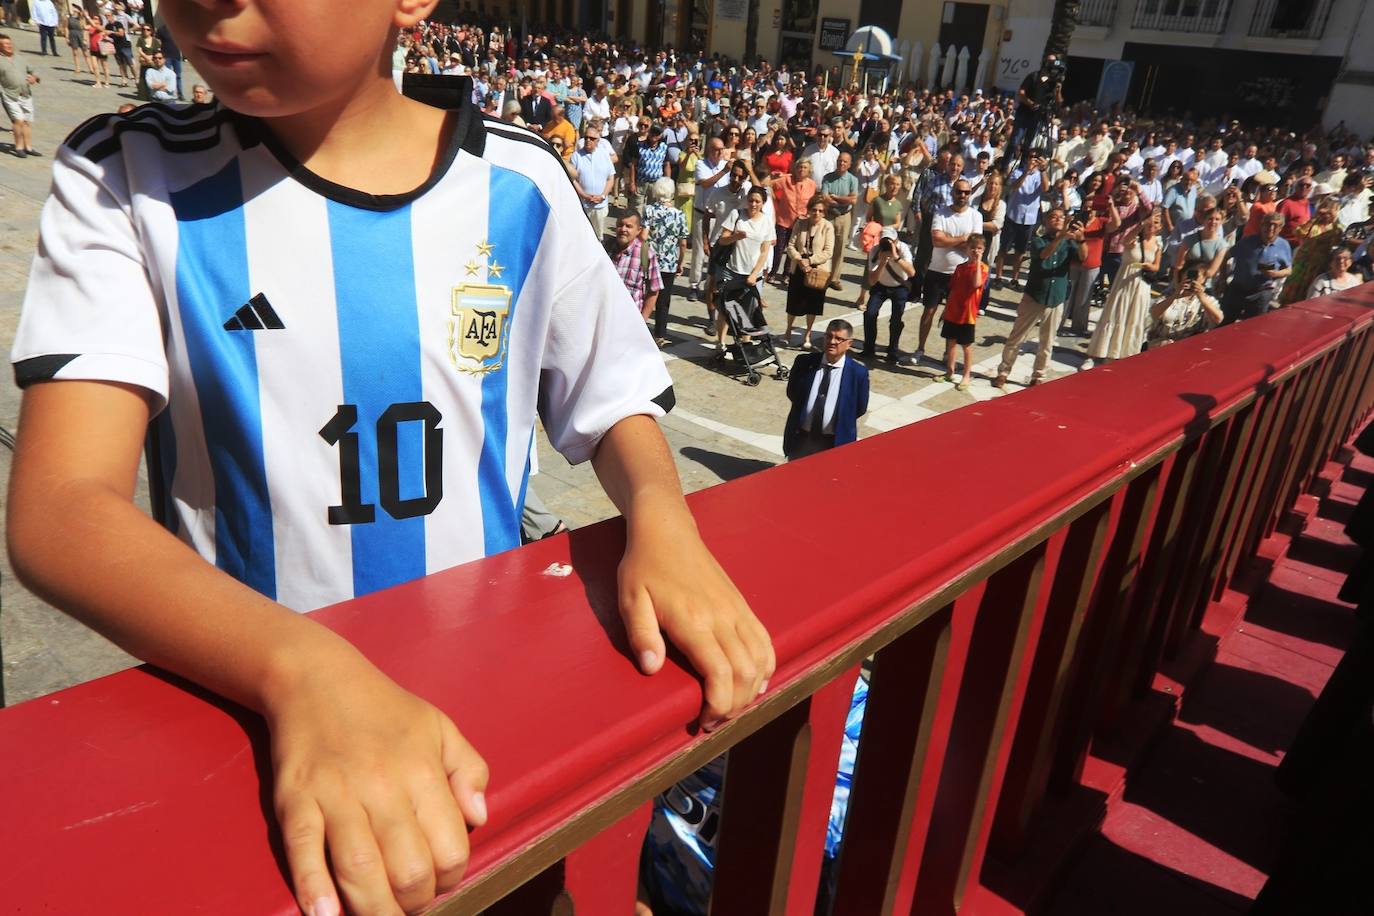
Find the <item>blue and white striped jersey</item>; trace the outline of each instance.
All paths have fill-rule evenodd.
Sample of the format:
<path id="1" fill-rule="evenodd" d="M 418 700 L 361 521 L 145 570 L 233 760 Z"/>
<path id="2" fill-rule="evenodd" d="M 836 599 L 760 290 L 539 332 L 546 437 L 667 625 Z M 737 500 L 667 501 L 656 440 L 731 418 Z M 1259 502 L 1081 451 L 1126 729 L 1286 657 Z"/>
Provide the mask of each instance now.
<path id="1" fill-rule="evenodd" d="M 151 391 L 160 410 L 149 429 L 147 456 L 154 509 L 160 521 L 211 562 L 268 597 L 303 612 L 517 546 L 536 412 L 554 445 L 573 463 L 588 459 L 609 427 L 631 414 L 661 415 L 671 407 L 671 382 L 649 334 L 594 234 L 555 154 L 528 131 L 484 119 L 463 97 L 467 81 L 455 81 L 452 144 L 428 183 L 410 194 L 378 198 L 333 184 L 304 169 L 256 122 L 220 107 L 148 105 L 122 116 L 101 115 L 75 131 L 55 158 L 53 192 L 43 211 L 39 247 L 12 356 L 19 385 L 70 378 L 125 383 Z"/>

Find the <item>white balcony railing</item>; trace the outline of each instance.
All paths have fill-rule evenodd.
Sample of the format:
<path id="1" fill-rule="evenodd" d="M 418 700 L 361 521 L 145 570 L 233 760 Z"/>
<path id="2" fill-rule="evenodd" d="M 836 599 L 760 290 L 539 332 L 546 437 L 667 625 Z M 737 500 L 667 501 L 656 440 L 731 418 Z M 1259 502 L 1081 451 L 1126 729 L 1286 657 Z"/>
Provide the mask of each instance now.
<path id="1" fill-rule="evenodd" d="M 1082 0 L 1077 21 L 1079 25 L 1088 26 L 1109 27 L 1113 25 L 1115 20 L 1118 4 L 1117 0 Z"/>
<path id="2" fill-rule="evenodd" d="M 1333 0 L 1259 0 L 1250 23 L 1249 35 L 1253 37 L 1281 38 L 1314 40 L 1322 37 Z"/>
<path id="3" fill-rule="evenodd" d="M 1230 6 L 1230 0 L 1140 0 L 1133 21 L 1133 28 L 1200 33 L 1219 33 L 1224 30 Z"/>

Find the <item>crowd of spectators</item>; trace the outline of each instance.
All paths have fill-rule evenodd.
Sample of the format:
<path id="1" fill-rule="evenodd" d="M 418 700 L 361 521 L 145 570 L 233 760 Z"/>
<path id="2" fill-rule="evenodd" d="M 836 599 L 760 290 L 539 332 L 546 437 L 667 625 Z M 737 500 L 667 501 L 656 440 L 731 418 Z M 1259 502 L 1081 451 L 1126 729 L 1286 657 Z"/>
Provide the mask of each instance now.
<path id="1" fill-rule="evenodd" d="M 669 307 L 705 310 L 716 347 L 724 347 L 723 291 L 770 284 L 786 289 L 786 323 L 775 339 L 803 351 L 792 366 L 783 451 L 791 460 L 853 440 L 868 399 L 867 363 L 929 368 L 960 390 L 971 385 L 975 326 L 998 289 L 1019 297 L 992 385 L 1005 386 L 1024 339 L 1039 330 L 1030 384 L 1044 381 L 1058 334 L 1088 338 L 1084 369 L 1364 281 L 1370 273 L 1368 246 L 1374 142 L 1346 131 L 1264 126 L 1224 117 L 1152 116 L 1061 98 L 1062 66 L 1051 58 L 1012 95 L 850 79 L 840 66 L 808 73 L 760 60 L 747 64 L 672 49 L 644 50 L 583 35 L 536 34 L 524 39 L 496 25 L 428 23 L 403 36 L 392 64 L 399 83 L 406 73 L 470 75 L 474 102 L 487 115 L 541 134 L 561 158 L 598 235 L 615 225 L 606 249 L 659 344 L 665 343 Z M 711 889 L 720 761 L 677 784 L 657 803 L 643 866 L 643 894 L 655 913 L 704 913 Z M 861 341 L 844 318 L 813 327 L 828 301 L 855 305 L 864 315 Z M 901 352 L 908 303 L 922 306 L 915 352 Z M 826 846 L 830 857 L 844 821 L 844 792 L 837 789 Z M 863 679 L 857 686 L 850 718 L 862 718 Z M 925 354 L 938 316 L 943 347 Z"/>
<path id="2" fill-rule="evenodd" d="M 813 326 L 828 293 L 850 295 L 865 314 L 862 356 L 908 365 L 951 366 L 924 351 L 938 311 L 949 304 L 950 282 L 978 239 L 981 286 L 971 291 L 983 313 L 993 289 L 1021 294 L 1005 364 L 1038 324 L 1041 348 L 1032 382 L 1041 380 L 1057 335 L 1092 337 L 1086 367 L 1359 282 L 1366 271 L 1374 144 L 1344 129 L 1299 131 L 1221 117 L 1153 116 L 1061 98 L 1055 61 L 1028 77 L 1017 94 L 941 89 L 884 81 L 850 82 L 845 66 L 806 72 L 760 60 L 746 64 L 672 49 L 642 49 L 581 34 L 540 32 L 523 37 L 496 24 L 429 22 L 402 36 L 393 64 L 398 80 L 407 72 L 470 75 L 474 101 L 486 114 L 543 135 L 563 157 L 591 224 L 602 234 L 614 212 L 636 213 L 653 262 L 657 302 L 644 312 L 661 344 L 674 284 L 682 288 L 678 303 L 703 302 L 719 347 L 725 333 L 716 290 L 727 283 L 772 284 L 788 289 L 784 341 L 811 350 Z M 898 349 L 907 302 L 922 305 L 918 350 L 904 356 Z M 888 308 L 888 346 L 879 354 L 878 312 Z M 866 258 L 864 268 L 845 276 L 845 257 Z M 951 347 L 970 332 L 941 327 Z"/>

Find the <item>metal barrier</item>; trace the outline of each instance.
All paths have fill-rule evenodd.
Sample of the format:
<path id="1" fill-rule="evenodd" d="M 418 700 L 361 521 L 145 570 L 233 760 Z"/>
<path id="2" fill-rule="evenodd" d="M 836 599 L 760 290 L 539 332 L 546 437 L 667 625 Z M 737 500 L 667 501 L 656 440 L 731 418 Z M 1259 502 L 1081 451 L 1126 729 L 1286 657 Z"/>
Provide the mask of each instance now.
<path id="1" fill-rule="evenodd" d="M 977 885 L 990 845 L 1002 862 L 1021 856 L 1047 798 L 1075 782 L 1095 734 L 1124 727 L 1162 660 L 1181 651 L 1210 603 L 1368 411 L 1374 391 L 1374 285 L 1367 284 L 1006 398 L 981 403 L 690 497 L 703 534 L 773 634 L 780 665 L 771 690 L 750 712 L 709 736 L 690 730 L 701 700 L 697 681 L 675 664 L 646 679 L 630 663 L 612 604 L 624 528 L 614 520 L 318 612 L 316 617 L 351 640 L 400 683 L 446 710 L 491 764 L 490 823 L 476 833 L 468 879 L 437 912 L 629 914 L 650 799 L 671 783 L 728 749 L 713 914 L 812 914 L 820 875 L 823 839 L 850 690 L 861 661 L 873 656 L 869 698 L 836 878 L 834 913 L 978 913 Z M 150 669 L 136 669 L 0 711 L 0 909 L 71 913 L 293 913 L 271 816 L 267 735 L 258 717 Z M 572 563 L 573 577 L 543 575 L 551 562 Z"/>

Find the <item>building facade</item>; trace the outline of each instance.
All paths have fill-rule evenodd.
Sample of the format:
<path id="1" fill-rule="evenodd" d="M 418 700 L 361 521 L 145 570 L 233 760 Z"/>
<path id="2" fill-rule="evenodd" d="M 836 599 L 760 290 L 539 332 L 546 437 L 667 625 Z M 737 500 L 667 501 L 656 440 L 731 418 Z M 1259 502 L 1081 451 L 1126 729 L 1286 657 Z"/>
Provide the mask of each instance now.
<path id="1" fill-rule="evenodd" d="M 1143 112 L 1209 115 L 1228 113 L 1239 119 L 1307 128 L 1319 119 L 1327 129 L 1341 122 L 1365 136 L 1374 133 L 1374 4 L 1364 0 L 1082 0 L 1080 18 L 1070 48 L 1066 96 L 1095 98 L 1104 103 L 1118 101 Z M 1029 53 L 1044 47 L 1053 0 L 1013 0 L 1007 23 L 1011 43 Z"/>
<path id="2" fill-rule="evenodd" d="M 1246 120 L 1286 121 L 1296 128 L 1308 128 L 1318 116 L 1327 128 L 1342 122 L 1366 136 L 1374 132 L 1374 3 L 1369 0 L 1081 0 L 1080 20 L 1070 47 L 1067 97 L 1120 103 L 1147 113 L 1230 114 Z M 875 80 L 888 73 L 929 85 L 1014 90 L 1025 75 L 1039 65 L 1055 0 L 995 0 L 986 4 L 953 0 L 458 0 L 463 7 L 505 18 L 609 34 L 650 47 L 691 47 L 742 60 L 752 31 L 755 52 L 774 62 L 808 70 L 848 63 L 844 50 L 850 36 L 861 26 L 879 26 L 891 36 L 898 63 L 869 68 Z"/>

